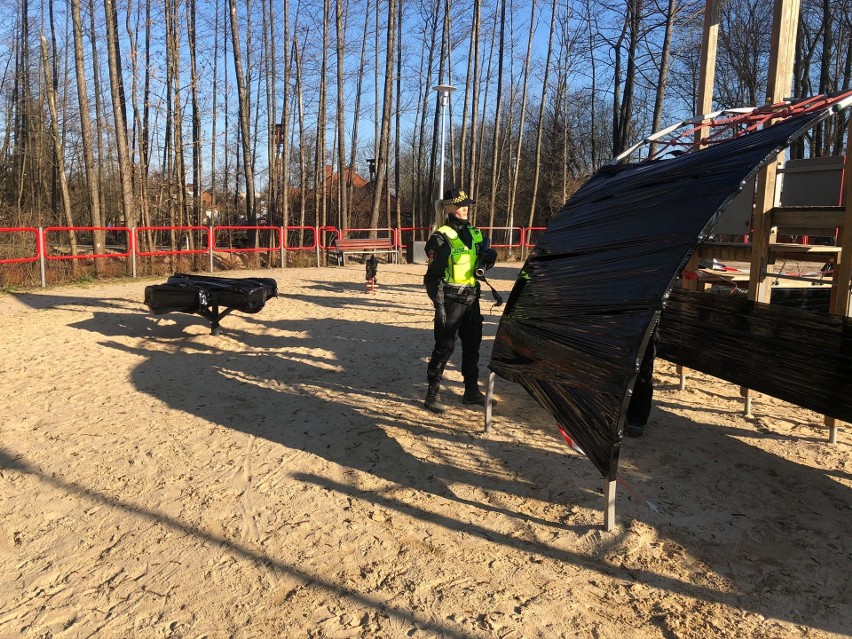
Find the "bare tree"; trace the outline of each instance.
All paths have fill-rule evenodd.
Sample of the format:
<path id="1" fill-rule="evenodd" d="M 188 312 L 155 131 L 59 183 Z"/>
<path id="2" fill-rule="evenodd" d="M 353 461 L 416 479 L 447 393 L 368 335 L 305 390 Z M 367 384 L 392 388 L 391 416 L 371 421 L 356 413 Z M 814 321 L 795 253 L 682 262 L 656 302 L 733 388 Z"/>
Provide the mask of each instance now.
<path id="1" fill-rule="evenodd" d="M 501 0 L 500 9 L 500 32 L 498 50 L 498 62 L 496 108 L 494 123 L 494 133 L 492 143 L 491 188 L 489 207 L 489 226 L 494 226 L 498 179 L 499 147 L 499 141 L 501 130 L 503 77 L 503 65 L 505 45 L 506 0 Z"/>
<path id="2" fill-rule="evenodd" d="M 246 217 L 249 225 L 257 225 L 257 220 L 255 202 L 255 192 L 253 168 L 251 158 L 249 121 L 251 106 L 249 102 L 246 79 L 241 51 L 236 0 L 229 0 L 231 30 L 232 34 L 232 50 L 235 76 L 237 81 L 239 119 L 241 138 L 241 147 L 246 190 Z M 257 247 L 257 233 L 253 231 L 250 235 L 250 245 Z"/>
<path id="3" fill-rule="evenodd" d="M 115 139 L 118 158 L 123 216 L 126 224 L 135 223 L 136 217 L 132 207 L 133 201 L 131 175 L 132 171 L 127 140 L 127 121 L 120 52 L 117 31 L 117 12 L 114 0 L 104 0 L 105 14 L 107 33 L 107 47 L 111 93 L 115 131 Z"/>
<path id="4" fill-rule="evenodd" d="M 86 80 L 86 72 L 84 63 L 83 48 L 82 24 L 79 0 L 71 0 L 78 102 L 80 114 L 81 137 L 87 181 L 90 211 L 93 226 L 102 226 L 99 192 L 93 152 L 91 131 L 88 114 L 90 113 Z M 101 255 L 104 249 L 104 236 L 96 233 L 94 239 L 94 252 Z M 101 270 L 101 261 L 95 260 L 95 266 L 96 274 Z"/>
<path id="5" fill-rule="evenodd" d="M 337 143 L 338 159 L 337 202 L 341 229 L 349 226 L 348 219 L 347 192 L 345 179 L 346 171 L 345 126 L 344 68 L 345 60 L 345 33 L 343 0 L 336 0 L 335 7 L 336 33 L 337 91 Z"/>
<path id="6" fill-rule="evenodd" d="M 54 157 L 57 163 L 57 175 L 61 193 L 63 217 L 67 226 L 72 227 L 74 223 L 71 208 L 71 201 L 65 169 L 64 152 L 61 143 L 55 92 L 52 79 L 51 67 L 48 52 L 47 38 L 41 36 L 41 53 L 43 70 L 45 78 L 45 86 L 49 111 L 51 118 L 51 136 L 53 140 Z M 72 230 L 69 237 L 72 255 L 77 255 L 76 235 Z M 77 262 L 73 261 L 72 269 Z"/>
<path id="7" fill-rule="evenodd" d="M 551 61 L 551 55 L 553 43 L 553 37 L 556 25 L 557 7 L 558 0 L 552 0 L 550 29 L 548 39 L 547 53 L 542 84 L 538 122 L 536 133 L 536 145 L 534 157 L 534 169 L 533 186 L 530 209 L 527 226 L 532 227 L 534 223 L 539 183 L 541 174 L 541 153 L 548 88 L 548 84 Z"/>
<path id="8" fill-rule="evenodd" d="M 395 23 L 396 15 L 396 0 L 388 0 L 388 18 L 384 91 L 379 151 L 376 161 L 376 179 L 370 223 L 370 228 L 375 228 L 378 224 L 382 194 L 384 186 L 386 170 L 385 166 L 388 160 L 391 112 L 393 100 L 393 84 L 396 31 Z"/>

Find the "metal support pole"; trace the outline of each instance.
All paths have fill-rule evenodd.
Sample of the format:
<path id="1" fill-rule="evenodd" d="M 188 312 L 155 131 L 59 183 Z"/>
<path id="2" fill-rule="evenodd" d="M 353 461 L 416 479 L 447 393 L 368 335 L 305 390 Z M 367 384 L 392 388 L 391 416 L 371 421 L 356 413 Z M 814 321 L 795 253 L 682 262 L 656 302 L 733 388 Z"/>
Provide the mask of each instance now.
<path id="1" fill-rule="evenodd" d="M 492 429 L 492 421 L 493 399 L 494 384 L 496 375 L 493 371 L 489 371 L 486 393 L 485 412 L 485 433 L 490 433 Z"/>
<path id="2" fill-rule="evenodd" d="M 438 85 L 432 88 L 438 92 L 440 97 L 441 119 L 440 144 L 439 191 L 438 196 L 435 202 L 435 220 L 439 218 L 440 203 L 444 193 L 444 175 L 445 141 L 445 111 L 448 104 L 450 95 L 456 88 L 450 85 Z"/>
<path id="3" fill-rule="evenodd" d="M 616 483 L 616 480 L 607 480 L 604 488 L 605 500 L 604 523 L 604 529 L 607 533 L 613 531 L 615 526 Z"/>
<path id="4" fill-rule="evenodd" d="M 315 236 L 316 254 L 317 268 L 319 268 L 321 260 L 320 255 L 320 233 L 319 226 L 315 226 Z"/>
<path id="5" fill-rule="evenodd" d="M 136 230 L 136 226 L 130 226 L 130 236 L 128 240 L 130 244 L 130 249 L 132 264 L 132 277 L 135 278 L 137 277 L 137 253 Z"/>
<path id="6" fill-rule="evenodd" d="M 743 417 L 750 418 L 752 417 L 752 400 L 751 391 L 747 388 L 741 387 L 740 391 L 741 395 L 744 399 Z"/>
<path id="7" fill-rule="evenodd" d="M 45 243 L 44 232 L 42 227 L 38 227 L 38 234 L 37 238 L 39 257 L 40 255 L 40 264 L 41 284 L 42 288 L 46 288 L 46 275 L 45 252 L 46 248 Z"/>
<path id="8" fill-rule="evenodd" d="M 837 444 L 838 428 L 838 421 L 836 418 L 825 416 L 824 419 L 824 423 L 829 429 L 829 443 L 833 444 Z"/>
<path id="9" fill-rule="evenodd" d="M 208 238 L 209 265 L 209 270 L 211 274 L 214 272 L 214 259 L 213 250 L 215 242 L 215 238 L 212 225 L 210 226 L 208 232 L 209 233 Z"/>
<path id="10" fill-rule="evenodd" d="M 282 226 L 281 229 L 281 268 L 285 268 L 287 265 L 287 229 Z"/>

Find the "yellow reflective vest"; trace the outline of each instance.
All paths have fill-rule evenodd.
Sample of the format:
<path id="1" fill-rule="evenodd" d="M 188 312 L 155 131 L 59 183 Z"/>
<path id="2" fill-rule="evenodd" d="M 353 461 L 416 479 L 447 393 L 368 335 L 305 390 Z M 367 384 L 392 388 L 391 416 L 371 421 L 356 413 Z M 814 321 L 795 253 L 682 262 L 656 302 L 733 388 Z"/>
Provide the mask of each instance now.
<path id="1" fill-rule="evenodd" d="M 444 277 L 447 282 L 455 284 L 465 284 L 473 286 L 477 283 L 474 275 L 479 247 L 482 242 L 482 234 L 480 230 L 474 227 L 469 227 L 472 238 L 470 249 L 465 245 L 454 228 L 444 225 L 436 230 L 447 238 L 451 251 Z"/>

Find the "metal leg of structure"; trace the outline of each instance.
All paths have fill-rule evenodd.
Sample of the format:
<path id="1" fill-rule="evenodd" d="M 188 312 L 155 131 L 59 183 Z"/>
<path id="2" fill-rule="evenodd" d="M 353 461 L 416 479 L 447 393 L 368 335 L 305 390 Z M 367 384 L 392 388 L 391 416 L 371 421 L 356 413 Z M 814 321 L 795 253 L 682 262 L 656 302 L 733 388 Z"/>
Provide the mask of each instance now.
<path id="1" fill-rule="evenodd" d="M 824 420 L 825 425 L 829 427 L 829 443 L 833 444 L 837 444 L 838 426 L 838 422 L 835 418 L 826 416 Z"/>
<path id="2" fill-rule="evenodd" d="M 615 526 L 615 514 L 616 492 L 616 480 L 607 480 L 604 491 L 605 495 L 604 528 L 606 532 L 611 532 Z"/>
<path id="3" fill-rule="evenodd" d="M 685 369 L 679 365 L 676 367 L 676 371 L 679 377 L 679 390 L 684 391 L 686 387 L 686 374 Z"/>
<path id="4" fill-rule="evenodd" d="M 744 400 L 743 416 L 747 418 L 752 418 L 752 397 L 749 389 L 741 386 L 740 393 Z"/>
<path id="5" fill-rule="evenodd" d="M 485 432 L 490 434 L 492 425 L 492 414 L 493 394 L 495 378 L 495 374 L 493 371 L 489 371 L 486 393 L 485 412 Z"/>

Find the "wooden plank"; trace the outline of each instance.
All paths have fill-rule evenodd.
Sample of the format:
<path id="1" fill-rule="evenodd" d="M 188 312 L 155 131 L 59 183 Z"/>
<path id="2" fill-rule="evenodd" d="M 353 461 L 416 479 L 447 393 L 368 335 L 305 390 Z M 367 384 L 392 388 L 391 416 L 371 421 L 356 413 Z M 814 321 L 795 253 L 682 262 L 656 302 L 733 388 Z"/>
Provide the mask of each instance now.
<path id="1" fill-rule="evenodd" d="M 850 316 L 850 282 L 852 278 L 852 153 L 847 151 L 844 170 L 845 174 L 843 200 L 844 230 L 838 240 L 843 251 L 836 257 L 835 282 L 830 310 L 834 314 L 846 316 Z M 847 150 L 852 142 L 852 111 L 850 115 L 847 128 Z"/>
<path id="2" fill-rule="evenodd" d="M 792 73 L 800 4 L 800 0 L 774 0 L 773 25 L 767 86 L 767 104 L 776 104 L 789 97 L 792 83 Z M 775 198 L 776 176 L 779 156 L 768 163 L 759 174 L 757 186 L 753 224 L 752 242 L 755 248 L 752 250 L 750 271 L 752 276 L 749 286 L 749 299 L 769 303 L 770 287 L 763 284 L 769 261 L 769 244 L 775 239 L 769 211 L 774 208 Z"/>
<path id="3" fill-rule="evenodd" d="M 778 227 L 780 233 L 802 235 L 835 235 L 835 230 L 844 226 L 845 209 L 840 206 L 827 206 L 825 207 L 775 207 L 770 212 L 772 226 Z"/>

